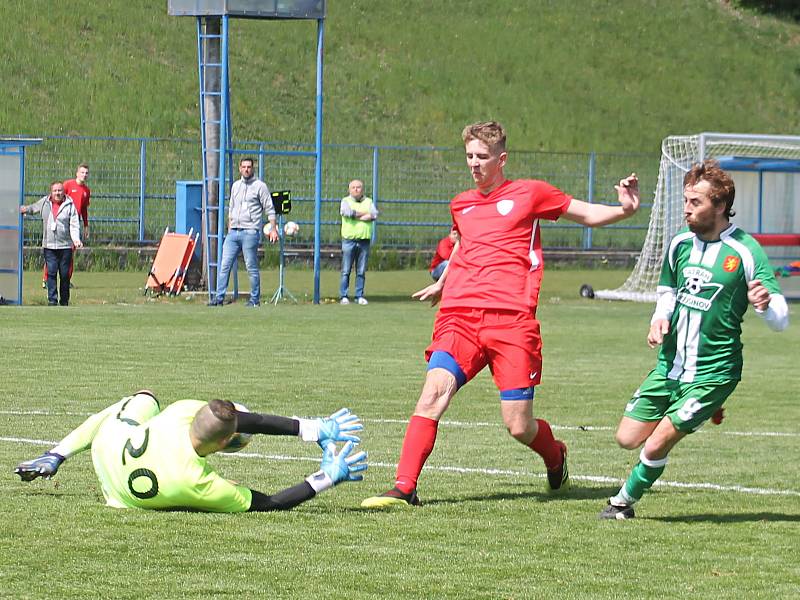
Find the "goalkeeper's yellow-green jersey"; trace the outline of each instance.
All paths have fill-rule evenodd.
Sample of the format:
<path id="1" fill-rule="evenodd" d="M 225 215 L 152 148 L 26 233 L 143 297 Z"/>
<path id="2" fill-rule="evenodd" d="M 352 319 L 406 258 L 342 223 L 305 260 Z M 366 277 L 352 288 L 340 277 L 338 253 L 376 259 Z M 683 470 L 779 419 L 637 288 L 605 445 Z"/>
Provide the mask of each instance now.
<path id="1" fill-rule="evenodd" d="M 92 459 L 108 505 L 119 508 L 167 509 L 182 508 L 213 512 L 245 512 L 251 506 L 252 494 L 250 490 L 225 479 L 216 473 L 205 458 L 197 455 L 191 443 L 189 432 L 191 424 L 198 410 L 208 403 L 202 401 L 184 400 L 173 403 L 160 413 L 140 425 L 133 425 L 112 415 L 103 423 L 92 443 Z"/>

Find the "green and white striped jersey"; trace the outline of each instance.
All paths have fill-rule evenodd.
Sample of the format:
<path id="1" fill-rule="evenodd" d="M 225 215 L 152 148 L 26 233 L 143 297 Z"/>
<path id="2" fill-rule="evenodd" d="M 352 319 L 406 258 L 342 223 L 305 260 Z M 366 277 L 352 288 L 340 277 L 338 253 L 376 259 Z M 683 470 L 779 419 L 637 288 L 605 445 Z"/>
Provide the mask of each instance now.
<path id="1" fill-rule="evenodd" d="M 718 241 L 706 242 L 687 229 L 682 230 L 672 239 L 663 263 L 658 292 L 674 294 L 675 308 L 671 316 L 669 333 L 665 336 L 658 358 L 657 370 L 667 378 L 684 382 L 737 380 L 741 379 L 742 361 L 741 324 L 748 305 L 748 282 L 758 278 L 771 294 L 781 294 L 780 288 L 764 251 L 755 239 L 733 224 L 722 232 Z"/>

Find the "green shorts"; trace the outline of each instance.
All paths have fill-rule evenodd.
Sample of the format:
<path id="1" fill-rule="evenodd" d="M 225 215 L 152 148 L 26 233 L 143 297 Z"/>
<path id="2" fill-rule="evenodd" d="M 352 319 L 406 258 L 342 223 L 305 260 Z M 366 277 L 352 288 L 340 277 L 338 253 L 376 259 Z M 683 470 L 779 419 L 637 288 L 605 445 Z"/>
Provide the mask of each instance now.
<path id="1" fill-rule="evenodd" d="M 701 427 L 724 403 L 738 385 L 739 380 L 711 381 L 686 383 L 670 379 L 653 370 L 648 375 L 625 408 L 624 416 L 641 422 L 658 421 L 667 416 L 678 431 L 692 433 Z"/>

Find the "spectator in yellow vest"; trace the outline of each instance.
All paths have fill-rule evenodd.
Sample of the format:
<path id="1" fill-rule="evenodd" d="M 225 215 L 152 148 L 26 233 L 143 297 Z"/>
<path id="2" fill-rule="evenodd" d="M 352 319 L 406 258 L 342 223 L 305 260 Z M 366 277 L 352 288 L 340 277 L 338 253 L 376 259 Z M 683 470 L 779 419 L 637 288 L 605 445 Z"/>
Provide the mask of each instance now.
<path id="1" fill-rule="evenodd" d="M 340 213 L 342 217 L 341 233 L 342 237 L 342 265 L 340 289 L 340 304 L 345 305 L 350 303 L 348 296 L 350 275 L 354 262 L 356 269 L 355 294 L 355 302 L 360 305 L 365 305 L 369 303 L 364 296 L 365 275 L 367 267 L 370 245 L 373 233 L 374 222 L 377 218 L 378 214 L 372 200 L 364 195 L 364 183 L 359 180 L 352 180 L 349 185 L 349 195 L 341 200 Z"/>

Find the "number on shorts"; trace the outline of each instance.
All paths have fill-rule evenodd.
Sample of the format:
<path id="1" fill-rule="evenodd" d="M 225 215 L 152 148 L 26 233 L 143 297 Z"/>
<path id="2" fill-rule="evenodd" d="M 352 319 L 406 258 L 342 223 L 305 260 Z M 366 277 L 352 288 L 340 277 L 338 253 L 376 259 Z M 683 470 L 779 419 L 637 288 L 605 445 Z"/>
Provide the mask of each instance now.
<path id="1" fill-rule="evenodd" d="M 685 422 L 691 420 L 701 410 L 702 406 L 700 402 L 695 398 L 689 398 L 677 412 L 678 417 Z"/>

